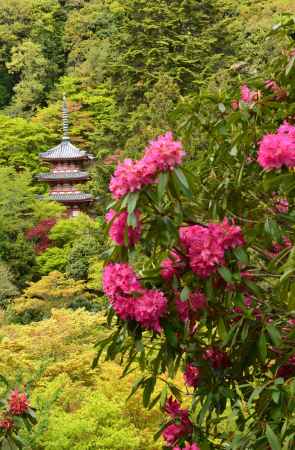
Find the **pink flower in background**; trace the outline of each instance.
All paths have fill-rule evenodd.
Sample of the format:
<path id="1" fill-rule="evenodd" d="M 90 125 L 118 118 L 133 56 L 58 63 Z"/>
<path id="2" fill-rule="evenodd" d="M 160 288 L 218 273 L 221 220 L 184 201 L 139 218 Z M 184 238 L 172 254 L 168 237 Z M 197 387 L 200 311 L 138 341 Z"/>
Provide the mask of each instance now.
<path id="1" fill-rule="evenodd" d="M 250 104 L 258 100 L 260 96 L 261 95 L 259 91 L 251 91 L 249 87 L 245 84 L 240 87 L 241 99 L 244 103 Z"/>
<path id="2" fill-rule="evenodd" d="M 134 319 L 142 325 L 143 327 L 159 332 L 161 331 L 160 318 L 164 316 L 166 312 L 167 308 L 167 300 L 165 296 L 161 291 L 155 290 L 145 290 L 141 296 L 135 299 Z"/>
<path id="3" fill-rule="evenodd" d="M 237 111 L 239 108 L 239 101 L 237 99 L 233 99 L 231 103 L 231 106 L 233 111 Z"/>
<path id="4" fill-rule="evenodd" d="M 144 291 L 143 290 L 140 284 L 134 271 L 130 265 L 126 263 L 109 263 L 105 268 L 103 272 L 103 288 L 105 293 L 108 297 L 113 298 L 117 295 L 128 295 L 140 292 Z"/>
<path id="5" fill-rule="evenodd" d="M 0 429 L 2 429 L 7 431 L 11 430 L 14 426 L 14 423 L 12 419 L 8 418 L 2 418 L 4 419 L 0 420 Z"/>
<path id="6" fill-rule="evenodd" d="M 177 311 L 181 320 L 185 322 L 187 320 L 192 320 L 196 318 L 196 313 L 202 311 L 208 307 L 207 299 L 203 293 L 199 291 L 195 291 L 195 292 L 190 294 L 188 300 L 182 301 L 178 296 L 175 301 Z"/>
<path id="7" fill-rule="evenodd" d="M 277 134 L 282 135 L 287 135 L 290 139 L 295 141 L 295 126 L 294 126 L 290 124 L 286 121 L 284 121 L 282 125 L 278 128 L 277 133 Z"/>
<path id="8" fill-rule="evenodd" d="M 260 142 L 257 160 L 261 167 L 267 170 L 275 169 L 279 169 L 284 166 L 289 167 L 295 167 L 295 140 L 287 134 L 282 133 L 280 134 L 268 134 L 264 136 Z"/>
<path id="9" fill-rule="evenodd" d="M 288 361 L 277 370 L 277 377 L 281 377 L 285 379 L 285 380 L 291 377 L 295 376 L 295 354 L 288 359 Z"/>
<path id="10" fill-rule="evenodd" d="M 198 445 L 194 443 L 192 444 L 186 443 L 185 447 L 179 448 L 181 447 L 174 447 L 174 449 L 172 450 L 202 450 L 197 446 Z"/>
<path id="11" fill-rule="evenodd" d="M 165 412 L 173 418 L 175 418 L 180 417 L 183 410 L 181 408 L 180 402 L 179 402 L 171 396 L 167 399 L 167 400 L 164 408 Z"/>
<path id="12" fill-rule="evenodd" d="M 171 424 L 166 427 L 162 433 L 165 440 L 167 444 L 172 446 L 172 445 L 176 444 L 177 441 L 186 434 L 186 428 L 183 424 L 179 423 L 181 424 Z"/>
<path id="13" fill-rule="evenodd" d="M 186 368 L 184 374 L 184 378 L 186 385 L 191 387 L 195 387 L 199 384 L 200 378 L 200 372 L 199 368 L 191 364 L 189 364 Z"/>
<path id="14" fill-rule="evenodd" d="M 182 160 L 185 155 L 185 151 L 183 150 L 182 143 L 174 140 L 172 132 L 167 132 L 167 133 L 150 142 L 148 146 L 145 151 L 144 156 L 142 160 L 144 164 L 153 167 L 156 173 L 174 169 L 174 168 L 182 163 Z"/>
<path id="15" fill-rule="evenodd" d="M 184 265 L 182 259 L 176 251 L 172 250 L 170 253 L 169 258 L 164 259 L 161 263 L 160 268 L 160 273 L 162 278 L 167 281 L 170 281 L 175 276 L 173 275 L 178 276 L 181 271 L 182 270 Z"/>
<path id="16" fill-rule="evenodd" d="M 136 227 L 134 228 L 130 226 L 127 227 L 128 212 L 122 212 L 118 213 L 112 209 L 106 214 L 106 221 L 109 222 L 113 220 L 109 230 L 109 235 L 114 242 L 119 245 L 125 246 L 125 232 L 126 226 L 128 229 L 128 245 L 132 246 L 136 244 L 139 240 L 141 235 L 141 229 L 140 214 L 139 210 L 135 210 L 135 214 L 137 222 Z"/>
<path id="17" fill-rule="evenodd" d="M 209 347 L 203 354 L 203 359 L 209 361 L 214 369 L 227 368 L 230 364 L 230 362 L 228 357 L 226 353 L 216 348 L 212 347 Z"/>
<path id="18" fill-rule="evenodd" d="M 265 83 L 266 88 L 272 91 L 275 95 L 276 100 L 284 100 L 288 95 L 287 91 L 279 86 L 274 80 L 266 80 Z"/>
<path id="19" fill-rule="evenodd" d="M 20 393 L 17 388 L 15 390 L 11 392 L 8 402 L 9 408 L 9 413 L 12 415 L 16 415 L 16 416 L 24 414 L 29 408 L 29 404 L 27 396 L 25 393 Z"/>
<path id="20" fill-rule="evenodd" d="M 289 203 L 287 199 L 285 198 L 279 198 L 275 200 L 275 207 L 276 211 L 283 214 L 287 214 L 289 209 Z"/>

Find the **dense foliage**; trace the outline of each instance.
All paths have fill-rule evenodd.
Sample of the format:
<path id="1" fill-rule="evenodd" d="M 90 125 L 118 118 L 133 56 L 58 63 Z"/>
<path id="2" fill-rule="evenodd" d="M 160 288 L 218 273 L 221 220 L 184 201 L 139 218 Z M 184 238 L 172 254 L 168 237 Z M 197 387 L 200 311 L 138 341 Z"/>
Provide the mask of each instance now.
<path id="1" fill-rule="evenodd" d="M 206 151 L 197 152 L 194 159 L 181 169 L 185 155 L 181 142 L 173 140 L 172 133 L 167 133 L 148 144 L 141 159 L 125 161 L 117 166 L 109 186 L 113 199 L 108 232 L 115 245 L 110 251 L 103 276 L 103 287 L 110 304 L 108 322 L 114 330 L 107 339 L 100 341 L 98 359 L 103 353 L 107 360 L 122 355 L 126 374 L 137 365 L 144 373 L 134 386 L 134 391 L 142 389 L 144 406 L 160 402 L 169 418 L 161 429 L 167 448 L 204 449 L 290 449 L 294 447 L 295 428 L 294 415 L 294 378 L 295 374 L 293 277 L 294 273 L 294 216 L 293 211 L 295 152 L 294 98 L 295 84 L 294 19 L 288 18 L 276 31 L 285 37 L 285 47 L 279 57 L 271 60 L 269 79 L 258 77 L 241 86 L 239 95 L 230 92 L 214 97 L 201 93 L 192 106 L 196 114 L 200 145 L 206 145 Z M 179 369 L 183 370 L 187 390 L 182 392 L 173 381 Z M 166 380 L 166 385 L 159 394 L 152 396 L 157 380 Z M 188 408 L 180 407 L 183 396 Z M 206 118 L 199 122 L 204 107 Z M 176 399 L 168 396 L 169 391 Z"/>

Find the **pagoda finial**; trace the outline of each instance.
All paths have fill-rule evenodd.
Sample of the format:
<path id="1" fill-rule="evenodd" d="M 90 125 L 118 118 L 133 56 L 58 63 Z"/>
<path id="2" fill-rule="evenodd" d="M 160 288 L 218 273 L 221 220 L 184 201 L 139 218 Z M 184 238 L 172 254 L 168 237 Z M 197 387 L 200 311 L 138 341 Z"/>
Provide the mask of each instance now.
<path id="1" fill-rule="evenodd" d="M 68 113 L 67 102 L 65 92 L 63 95 L 63 106 L 62 110 L 63 126 L 63 138 L 64 140 L 68 140 L 69 139 L 68 130 L 69 126 L 68 119 Z"/>

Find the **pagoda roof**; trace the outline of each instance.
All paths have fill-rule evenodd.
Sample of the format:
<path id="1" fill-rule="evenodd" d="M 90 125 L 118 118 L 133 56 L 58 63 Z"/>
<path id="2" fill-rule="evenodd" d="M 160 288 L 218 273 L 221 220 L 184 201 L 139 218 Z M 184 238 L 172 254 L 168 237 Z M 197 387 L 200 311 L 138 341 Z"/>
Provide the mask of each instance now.
<path id="1" fill-rule="evenodd" d="M 82 180 L 90 178 L 87 172 L 79 171 L 63 171 L 65 172 L 59 171 L 61 172 L 51 172 L 41 173 L 38 175 L 38 179 L 41 180 L 47 181 L 68 180 Z"/>
<path id="2" fill-rule="evenodd" d="M 52 193 L 48 194 L 47 199 L 55 201 L 65 203 L 83 203 L 90 202 L 93 200 L 93 196 L 90 194 L 77 192 L 74 192 L 70 193 Z"/>
<path id="3" fill-rule="evenodd" d="M 48 161 L 67 160 L 84 160 L 86 159 L 91 160 L 95 158 L 85 151 L 81 150 L 75 146 L 71 143 L 69 137 L 64 137 L 61 142 L 61 143 L 49 150 L 45 152 L 38 154 L 41 158 Z"/>

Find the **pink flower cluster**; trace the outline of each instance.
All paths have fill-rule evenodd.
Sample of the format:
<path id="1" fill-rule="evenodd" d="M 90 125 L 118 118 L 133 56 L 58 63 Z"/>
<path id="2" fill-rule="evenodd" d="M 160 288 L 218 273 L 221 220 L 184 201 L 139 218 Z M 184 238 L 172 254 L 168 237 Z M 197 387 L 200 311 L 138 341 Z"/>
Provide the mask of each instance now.
<path id="1" fill-rule="evenodd" d="M 176 309 L 181 320 L 184 322 L 188 320 L 192 320 L 192 321 L 196 318 L 197 314 L 207 308 L 208 304 L 205 296 L 201 291 L 196 291 L 193 293 L 191 293 L 187 301 L 182 301 L 178 296 L 175 301 L 176 305 Z"/>
<path id="2" fill-rule="evenodd" d="M 172 132 L 167 132 L 167 133 L 150 142 L 145 151 L 143 158 L 137 161 L 127 159 L 122 163 L 118 165 L 113 176 L 112 176 L 109 187 L 115 199 L 120 199 L 128 193 L 140 190 L 143 186 L 155 183 L 158 173 L 169 170 L 173 170 L 176 166 L 180 165 L 185 154 L 180 141 L 174 141 Z"/>
<path id="3" fill-rule="evenodd" d="M 103 274 L 103 289 L 116 313 L 123 320 L 134 320 L 140 323 L 144 327 L 159 332 L 161 331 L 160 319 L 165 315 L 167 308 L 167 300 L 165 296 L 161 291 L 144 289 L 141 285 L 133 269 L 126 263 L 110 263 L 105 268 Z"/>
<path id="4" fill-rule="evenodd" d="M 271 251 L 265 251 L 265 255 L 270 259 L 272 259 L 276 257 L 282 250 L 289 248 L 291 248 L 293 244 L 287 236 L 284 236 L 282 240 L 282 243 L 274 242 L 273 241 Z"/>
<path id="5" fill-rule="evenodd" d="M 230 224 L 226 218 L 224 221 L 218 224 L 212 223 L 207 226 L 195 225 L 187 227 L 181 227 L 179 231 L 180 241 L 187 250 L 191 269 L 196 274 L 202 278 L 206 278 L 213 274 L 217 269 L 220 266 L 225 264 L 225 251 L 244 245 L 244 241 L 240 227 Z"/>
<path id="6" fill-rule="evenodd" d="M 184 380 L 187 386 L 191 387 L 195 387 L 199 384 L 200 380 L 200 369 L 192 364 L 188 364 L 185 370 L 184 375 Z"/>
<path id="7" fill-rule="evenodd" d="M 289 203 L 287 199 L 285 198 L 277 198 L 275 201 L 275 207 L 276 211 L 282 214 L 287 214 L 289 209 Z"/>
<path id="8" fill-rule="evenodd" d="M 281 377 L 285 379 L 286 380 L 287 379 L 295 376 L 295 354 L 288 359 L 288 361 L 277 370 L 277 377 Z"/>
<path id="9" fill-rule="evenodd" d="M 170 396 L 166 403 L 165 408 L 165 412 L 171 416 L 171 418 L 177 420 L 177 423 L 173 423 L 169 425 L 165 428 L 163 432 L 163 436 L 168 445 L 171 446 L 176 445 L 177 441 L 184 436 L 192 432 L 192 424 L 189 418 L 189 413 L 187 409 L 180 408 L 180 404 L 177 400 L 173 400 Z"/>
<path id="10" fill-rule="evenodd" d="M 14 426 L 14 423 L 12 419 L 8 418 L 2 418 L 4 419 L 0 420 L 0 429 L 3 429 L 7 431 L 11 430 Z"/>
<path id="11" fill-rule="evenodd" d="M 219 369 L 229 367 L 230 363 L 228 356 L 226 353 L 214 347 L 209 347 L 203 354 L 203 359 L 209 361 L 214 369 Z"/>
<path id="12" fill-rule="evenodd" d="M 264 169 L 269 170 L 282 168 L 284 166 L 291 168 L 295 167 L 295 126 L 290 125 L 288 122 L 284 122 L 279 128 L 275 134 L 266 134 L 260 142 L 257 160 L 260 166 Z"/>
<path id="13" fill-rule="evenodd" d="M 258 91 L 251 91 L 249 87 L 245 84 L 240 87 L 241 99 L 244 103 L 250 104 L 258 100 L 260 96 L 260 92 Z"/>
<path id="14" fill-rule="evenodd" d="M 284 100 L 288 95 L 287 91 L 278 85 L 276 81 L 272 80 L 266 80 L 265 83 L 265 87 L 271 91 L 275 94 L 275 99 L 278 100 Z"/>
<path id="15" fill-rule="evenodd" d="M 240 89 L 241 101 L 249 105 L 253 105 L 261 96 L 261 95 L 260 91 L 251 91 L 249 87 L 245 84 L 240 87 Z M 233 99 L 231 103 L 232 108 L 234 111 L 238 110 L 241 106 L 241 104 L 239 100 L 235 99 Z"/>
<path id="16" fill-rule="evenodd" d="M 244 308 L 237 306 L 233 308 L 233 312 L 237 315 L 236 316 L 233 320 L 233 322 L 239 321 L 243 316 L 245 310 L 251 310 L 252 313 L 256 319 L 257 320 L 261 320 L 262 316 L 262 313 L 259 307 L 254 307 L 252 298 L 248 296 L 245 296 L 243 303 L 244 303 Z"/>
<path id="17" fill-rule="evenodd" d="M 118 213 L 112 209 L 106 214 L 106 219 L 107 223 L 112 222 L 109 231 L 109 235 L 114 242 L 118 245 L 122 246 L 126 246 L 125 239 L 125 231 L 127 226 L 128 243 L 129 246 L 133 246 L 139 241 L 141 234 L 141 230 L 140 211 L 136 209 L 135 214 L 137 222 L 135 228 L 127 225 L 128 213 L 125 211 Z"/>
<path id="18" fill-rule="evenodd" d="M 179 448 L 181 447 L 174 447 L 174 449 L 172 450 L 202 450 L 197 446 L 198 445 L 194 443 L 192 444 L 186 443 L 185 447 Z"/>
<path id="19" fill-rule="evenodd" d="M 9 409 L 9 413 L 12 415 L 18 416 L 24 414 L 29 408 L 29 404 L 28 399 L 25 393 L 20 393 L 17 388 L 16 390 L 12 391 L 8 401 Z"/>
<path id="20" fill-rule="evenodd" d="M 172 250 L 170 253 L 169 257 L 165 259 L 161 262 L 161 267 L 160 272 L 161 276 L 165 281 L 169 281 L 173 279 L 174 276 L 178 277 L 184 267 L 184 263 L 182 259 L 176 251 Z"/>

